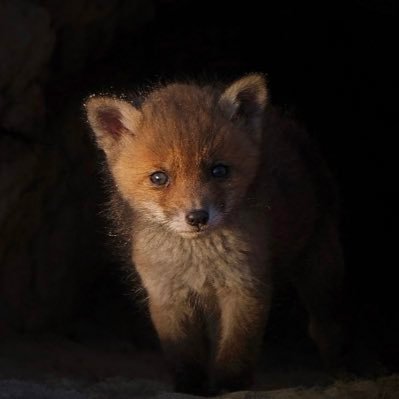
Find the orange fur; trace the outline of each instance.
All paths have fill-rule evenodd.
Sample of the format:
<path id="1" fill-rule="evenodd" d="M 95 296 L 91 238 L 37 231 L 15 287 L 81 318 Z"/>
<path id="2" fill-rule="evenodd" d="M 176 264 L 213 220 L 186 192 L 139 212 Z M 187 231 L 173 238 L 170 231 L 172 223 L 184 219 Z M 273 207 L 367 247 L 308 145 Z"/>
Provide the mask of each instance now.
<path id="1" fill-rule="evenodd" d="M 253 370 L 269 308 L 272 289 L 271 273 L 275 267 L 286 271 L 296 285 L 310 313 L 311 333 L 327 362 L 333 362 L 338 344 L 338 325 L 334 313 L 339 297 L 343 273 L 343 264 L 337 232 L 337 212 L 335 191 L 328 171 L 310 143 L 305 132 L 267 103 L 267 89 L 262 76 L 253 74 L 236 81 L 223 91 L 215 87 L 192 84 L 171 84 L 155 90 L 144 99 L 141 107 L 137 108 L 125 101 L 104 97 L 92 97 L 86 104 L 89 121 L 98 139 L 99 146 L 104 150 L 117 193 L 122 199 L 118 206 L 126 206 L 130 211 L 130 219 L 123 222 L 131 227 L 131 257 L 149 297 L 149 306 L 153 322 L 175 374 L 177 390 L 198 393 L 245 388 L 250 384 Z M 206 210 L 210 219 L 204 224 L 189 225 L 186 214 L 197 209 Z M 156 171 L 165 172 L 170 180 L 163 186 L 155 186 L 150 177 Z M 222 179 L 211 175 L 212 167 L 220 164 L 228 166 L 229 174 Z"/>

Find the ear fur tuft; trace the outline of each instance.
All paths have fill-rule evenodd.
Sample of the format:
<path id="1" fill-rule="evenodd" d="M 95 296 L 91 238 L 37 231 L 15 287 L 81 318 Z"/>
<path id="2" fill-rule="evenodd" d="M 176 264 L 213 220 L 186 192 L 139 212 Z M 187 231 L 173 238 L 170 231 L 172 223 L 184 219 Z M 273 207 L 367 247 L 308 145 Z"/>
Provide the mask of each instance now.
<path id="1" fill-rule="evenodd" d="M 227 118 L 233 121 L 237 121 L 243 123 L 256 131 L 260 131 L 262 120 L 264 110 L 267 104 L 268 94 L 265 80 L 262 74 L 250 74 L 232 83 L 222 94 L 219 100 L 219 105 Z"/>
<path id="2" fill-rule="evenodd" d="M 84 105 L 86 109 L 89 124 L 96 136 L 98 145 L 105 151 L 112 147 L 124 135 L 134 135 L 141 120 L 141 112 L 127 101 L 111 97 L 97 96 L 93 96 L 88 99 Z"/>

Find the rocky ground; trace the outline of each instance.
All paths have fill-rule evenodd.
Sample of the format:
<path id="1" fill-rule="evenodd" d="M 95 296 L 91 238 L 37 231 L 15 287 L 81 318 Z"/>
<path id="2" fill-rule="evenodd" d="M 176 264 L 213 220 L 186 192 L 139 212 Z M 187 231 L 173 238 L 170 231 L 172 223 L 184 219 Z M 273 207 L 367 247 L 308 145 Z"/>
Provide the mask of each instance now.
<path id="1" fill-rule="evenodd" d="M 70 339 L 51 336 L 32 338 L 16 338 L 3 341 L 0 345 L 0 399 L 96 399 L 187 398 L 192 396 L 173 393 L 169 378 L 159 351 L 155 350 L 141 350 L 127 341 L 111 342 L 102 340 L 80 343 Z M 286 365 L 272 368 L 270 364 L 261 364 L 256 377 L 256 384 L 253 391 L 227 394 L 223 398 L 240 399 L 325 399 L 399 399 L 399 375 L 394 375 L 371 379 L 348 378 L 344 380 L 335 380 L 309 363 L 305 367 Z"/>

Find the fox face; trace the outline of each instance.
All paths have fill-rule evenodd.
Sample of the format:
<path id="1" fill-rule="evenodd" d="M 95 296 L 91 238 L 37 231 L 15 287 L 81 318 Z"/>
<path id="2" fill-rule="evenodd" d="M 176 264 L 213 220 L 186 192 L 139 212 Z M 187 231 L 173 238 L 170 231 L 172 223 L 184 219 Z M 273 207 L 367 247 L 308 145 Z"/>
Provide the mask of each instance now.
<path id="1" fill-rule="evenodd" d="M 119 192 L 135 211 L 148 220 L 158 223 L 184 237 L 196 237 L 223 225 L 234 217 L 236 207 L 240 204 L 254 179 L 259 165 L 260 145 L 262 138 L 262 118 L 267 96 L 266 88 L 262 75 L 250 75 L 235 82 L 223 91 L 208 87 L 201 87 L 191 84 L 172 84 L 153 91 L 143 102 L 139 109 L 126 101 L 108 97 L 91 97 L 86 104 L 89 122 L 96 136 L 98 145 L 106 154 L 107 162 Z"/>

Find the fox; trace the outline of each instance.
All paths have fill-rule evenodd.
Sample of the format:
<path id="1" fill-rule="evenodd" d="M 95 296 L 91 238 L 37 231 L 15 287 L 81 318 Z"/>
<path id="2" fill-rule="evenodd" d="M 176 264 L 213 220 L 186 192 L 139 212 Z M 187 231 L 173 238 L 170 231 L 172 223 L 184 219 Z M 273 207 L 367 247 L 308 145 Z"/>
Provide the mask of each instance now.
<path id="1" fill-rule="evenodd" d="M 326 365 L 333 367 L 338 361 L 342 345 L 342 327 L 339 316 L 345 270 L 339 234 L 339 198 L 332 174 L 303 126 L 271 103 L 265 75 L 253 72 L 228 84 L 220 83 L 174 82 L 157 86 L 135 102 L 115 96 L 93 95 L 85 102 L 86 115 L 99 149 L 103 151 L 114 194 L 113 210 L 116 224 L 124 225 L 130 260 L 147 295 L 149 313 L 173 376 L 176 392 L 208 395 L 251 388 L 271 304 L 274 271 L 283 272 L 293 284 L 308 313 L 308 329 Z"/>

